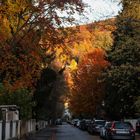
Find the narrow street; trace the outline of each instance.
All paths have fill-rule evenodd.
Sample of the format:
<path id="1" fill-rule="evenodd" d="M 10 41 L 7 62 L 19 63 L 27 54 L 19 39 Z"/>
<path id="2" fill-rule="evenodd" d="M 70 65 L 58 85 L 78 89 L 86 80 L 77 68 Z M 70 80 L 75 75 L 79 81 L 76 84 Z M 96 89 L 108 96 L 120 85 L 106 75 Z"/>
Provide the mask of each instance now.
<path id="1" fill-rule="evenodd" d="M 88 132 L 80 130 L 79 129 L 72 126 L 68 124 L 64 123 L 63 125 L 60 125 L 56 127 L 48 128 L 45 129 L 39 132 L 28 139 L 29 140 L 100 140 L 99 136 L 95 136 L 88 134 Z"/>
<path id="2" fill-rule="evenodd" d="M 56 138 L 56 140 L 98 140 L 100 139 L 99 136 L 93 136 L 88 134 L 88 132 L 80 130 L 79 129 L 74 127 L 70 125 L 63 125 L 58 128 L 60 129 L 57 129 Z"/>
<path id="3" fill-rule="evenodd" d="M 56 127 L 47 128 L 28 138 L 27 140 L 101 140 L 99 136 L 96 136 L 88 134 L 88 132 L 80 130 L 79 129 L 72 126 L 68 124 L 64 123 L 63 125 L 60 125 Z M 136 140 L 140 140 L 140 136 L 136 136 Z"/>

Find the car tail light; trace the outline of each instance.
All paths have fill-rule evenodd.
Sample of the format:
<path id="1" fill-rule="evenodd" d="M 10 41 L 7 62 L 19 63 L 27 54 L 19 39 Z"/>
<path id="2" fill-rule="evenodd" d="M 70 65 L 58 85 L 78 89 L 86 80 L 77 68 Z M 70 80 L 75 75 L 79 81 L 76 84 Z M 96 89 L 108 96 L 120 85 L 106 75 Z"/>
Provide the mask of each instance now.
<path id="1" fill-rule="evenodd" d="M 115 124 L 113 122 L 111 129 L 110 128 L 111 133 L 116 133 Z"/>
<path id="2" fill-rule="evenodd" d="M 135 133 L 135 129 L 131 128 L 130 132 L 133 133 Z"/>

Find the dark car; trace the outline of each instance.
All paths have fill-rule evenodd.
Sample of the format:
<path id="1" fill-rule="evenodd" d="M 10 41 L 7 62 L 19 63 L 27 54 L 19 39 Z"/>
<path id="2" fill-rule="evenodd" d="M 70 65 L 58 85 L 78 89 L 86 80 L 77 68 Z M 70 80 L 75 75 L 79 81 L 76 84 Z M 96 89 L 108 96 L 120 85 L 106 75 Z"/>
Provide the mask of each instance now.
<path id="1" fill-rule="evenodd" d="M 82 119 L 84 120 L 81 120 L 79 124 L 79 128 L 82 130 L 87 130 L 89 125 L 91 121 L 92 120 L 86 119 Z"/>
<path id="2" fill-rule="evenodd" d="M 115 139 L 116 140 L 118 139 L 123 140 L 121 139 L 126 140 L 124 139 L 129 140 L 135 140 L 135 129 L 134 131 L 133 127 L 130 122 L 115 121 L 114 123 L 113 121 L 111 127 L 107 129 L 105 136 L 105 139 L 107 140 L 111 140 Z"/>
<path id="3" fill-rule="evenodd" d="M 85 130 L 86 128 L 86 122 L 83 118 L 83 120 L 81 120 L 79 124 L 79 128 L 82 130 Z"/>
<path id="4" fill-rule="evenodd" d="M 136 123 L 136 132 L 139 133 L 140 133 L 140 119 L 138 119 Z"/>
<path id="5" fill-rule="evenodd" d="M 106 121 L 104 120 L 95 120 L 91 122 L 88 127 L 88 132 L 92 134 L 99 134 L 102 128 L 105 124 Z"/>
<path id="6" fill-rule="evenodd" d="M 88 130 L 89 124 L 90 126 L 91 121 L 92 120 L 89 119 L 85 120 L 85 130 Z"/>
<path id="7" fill-rule="evenodd" d="M 61 119 L 57 119 L 55 122 L 56 125 L 62 125 L 62 120 Z"/>

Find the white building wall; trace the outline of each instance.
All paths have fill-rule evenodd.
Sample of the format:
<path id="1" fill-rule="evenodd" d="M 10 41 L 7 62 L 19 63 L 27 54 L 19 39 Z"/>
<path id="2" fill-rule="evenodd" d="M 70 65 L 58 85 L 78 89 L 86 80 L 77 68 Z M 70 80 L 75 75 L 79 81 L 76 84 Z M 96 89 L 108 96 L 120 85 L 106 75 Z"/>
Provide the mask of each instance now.
<path id="1" fill-rule="evenodd" d="M 5 130 L 5 140 L 8 140 L 10 137 L 10 121 L 6 121 L 5 128 L 6 132 Z"/>
<path id="2" fill-rule="evenodd" d="M 2 140 L 2 121 L 0 121 L 0 140 Z"/>
<path id="3" fill-rule="evenodd" d="M 18 122 L 14 121 L 13 120 L 12 131 L 12 136 L 13 138 L 17 136 L 16 131 L 16 123 Z"/>

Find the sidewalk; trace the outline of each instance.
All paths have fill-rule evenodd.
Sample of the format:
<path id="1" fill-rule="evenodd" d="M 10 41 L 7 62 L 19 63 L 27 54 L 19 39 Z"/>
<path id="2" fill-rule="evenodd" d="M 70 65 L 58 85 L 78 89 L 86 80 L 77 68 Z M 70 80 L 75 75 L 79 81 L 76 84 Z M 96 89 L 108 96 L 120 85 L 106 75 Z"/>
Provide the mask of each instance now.
<path id="1" fill-rule="evenodd" d="M 56 133 L 57 127 L 58 126 L 50 126 L 46 128 L 35 133 L 28 136 L 27 136 L 23 139 L 21 140 L 54 140 L 54 137 Z"/>

